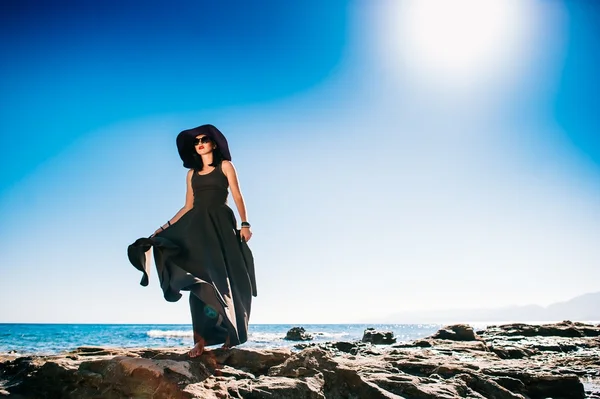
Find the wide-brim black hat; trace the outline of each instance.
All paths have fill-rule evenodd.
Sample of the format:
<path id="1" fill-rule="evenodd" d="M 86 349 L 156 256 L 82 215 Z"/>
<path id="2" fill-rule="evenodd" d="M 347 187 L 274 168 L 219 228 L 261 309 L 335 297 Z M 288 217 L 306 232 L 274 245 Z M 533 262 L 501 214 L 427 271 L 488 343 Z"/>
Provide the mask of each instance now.
<path id="1" fill-rule="evenodd" d="M 222 155 L 224 159 L 231 161 L 231 157 L 227 141 L 225 137 L 215 126 L 208 124 L 191 129 L 188 129 L 183 131 L 178 134 L 176 141 L 179 154 L 183 162 L 183 166 L 190 169 L 195 167 L 196 163 L 193 155 L 196 154 L 194 143 L 196 136 L 201 135 L 207 135 L 216 145 L 218 150 Z"/>

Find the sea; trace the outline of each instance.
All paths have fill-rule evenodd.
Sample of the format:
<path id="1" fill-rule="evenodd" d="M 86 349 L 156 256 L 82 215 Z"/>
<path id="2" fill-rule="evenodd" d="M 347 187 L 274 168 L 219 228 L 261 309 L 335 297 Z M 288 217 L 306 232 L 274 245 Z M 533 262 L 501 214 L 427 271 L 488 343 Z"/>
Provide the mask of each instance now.
<path id="1" fill-rule="evenodd" d="M 83 346 L 92 346 L 126 348 L 184 348 L 193 346 L 192 324 L 36 324 L 0 323 L 0 354 L 25 355 L 48 355 L 64 353 Z M 331 341 L 356 341 L 361 340 L 366 329 L 371 328 L 384 332 L 392 332 L 399 343 L 406 342 L 429 336 L 451 323 L 439 324 L 372 324 L 250 324 L 248 341 L 237 347 L 244 348 L 269 348 L 292 347 L 299 342 L 285 340 L 286 332 L 293 327 L 302 327 L 314 337 L 310 342 L 321 343 Z M 476 331 L 484 329 L 488 326 L 505 324 L 510 322 L 465 322 Z M 526 324 L 544 324 L 552 322 L 532 321 Z M 598 321 L 585 323 L 598 324 Z"/>
<path id="2" fill-rule="evenodd" d="M 20 324 L 0 323 L 0 353 L 16 355 L 47 355 L 64 353 L 82 346 L 92 346 L 130 348 L 170 347 L 177 348 L 191 348 L 193 345 L 192 324 Z M 267 348 L 292 347 L 299 342 L 285 340 L 284 338 L 288 330 L 293 327 L 302 327 L 314 337 L 311 342 L 344 341 L 352 341 L 361 340 L 365 329 L 372 327 L 380 331 L 392 331 L 398 342 L 408 341 L 429 336 L 444 326 L 440 324 L 249 324 L 249 341 L 237 347 L 254 348 Z"/>

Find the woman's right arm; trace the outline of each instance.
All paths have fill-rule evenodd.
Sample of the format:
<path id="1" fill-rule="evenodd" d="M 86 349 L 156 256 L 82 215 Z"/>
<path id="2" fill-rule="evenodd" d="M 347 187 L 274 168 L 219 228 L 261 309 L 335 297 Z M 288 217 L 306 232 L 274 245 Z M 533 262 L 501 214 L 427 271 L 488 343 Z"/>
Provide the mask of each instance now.
<path id="1" fill-rule="evenodd" d="M 153 235 L 155 235 L 159 232 L 164 230 L 168 228 L 170 223 L 171 225 L 175 223 L 186 213 L 193 208 L 194 197 L 191 182 L 192 177 L 195 172 L 192 169 L 187 172 L 187 182 L 186 197 L 184 206 L 177 212 L 173 218 L 172 218 L 166 223 L 161 226 L 162 228 L 157 229 Z"/>

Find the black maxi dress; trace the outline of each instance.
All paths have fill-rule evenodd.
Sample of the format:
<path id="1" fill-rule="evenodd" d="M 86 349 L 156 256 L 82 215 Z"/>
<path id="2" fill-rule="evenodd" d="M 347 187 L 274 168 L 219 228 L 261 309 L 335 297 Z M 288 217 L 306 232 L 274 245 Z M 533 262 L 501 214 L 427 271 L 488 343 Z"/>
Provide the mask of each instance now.
<path id="1" fill-rule="evenodd" d="M 252 297 L 257 295 L 253 255 L 246 242 L 241 238 L 233 211 L 226 203 L 228 192 L 228 181 L 219 163 L 211 173 L 201 175 L 194 171 L 191 182 L 194 195 L 194 207 L 168 228 L 149 238 L 140 238 L 128 247 L 128 257 L 133 266 L 143 273 L 140 284 L 147 287 L 149 280 L 149 265 L 146 261 L 146 253 L 152 246 L 157 273 L 164 296 L 167 301 L 176 302 L 182 297 L 181 291 L 190 291 L 189 297 L 195 343 L 202 337 L 207 345 L 222 344 L 229 337 L 230 346 L 247 342 L 249 320 Z"/>

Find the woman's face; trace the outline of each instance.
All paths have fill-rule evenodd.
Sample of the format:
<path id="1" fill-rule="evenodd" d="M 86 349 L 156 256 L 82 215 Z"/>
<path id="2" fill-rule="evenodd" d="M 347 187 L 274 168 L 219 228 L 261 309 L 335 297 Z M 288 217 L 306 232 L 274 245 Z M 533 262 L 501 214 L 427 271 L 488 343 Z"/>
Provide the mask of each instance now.
<path id="1" fill-rule="evenodd" d="M 204 135 L 197 135 L 194 141 L 194 145 L 196 152 L 200 155 L 207 154 L 213 151 L 215 146 L 211 139 L 208 136 Z"/>

